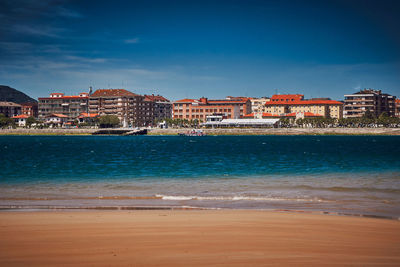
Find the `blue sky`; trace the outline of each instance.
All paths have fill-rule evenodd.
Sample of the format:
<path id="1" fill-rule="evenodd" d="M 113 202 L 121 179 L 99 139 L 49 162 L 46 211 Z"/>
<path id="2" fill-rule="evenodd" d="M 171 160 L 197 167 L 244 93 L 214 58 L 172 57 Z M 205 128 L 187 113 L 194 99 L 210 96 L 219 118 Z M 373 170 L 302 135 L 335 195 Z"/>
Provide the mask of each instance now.
<path id="1" fill-rule="evenodd" d="M 258 97 L 281 93 L 304 93 L 306 98 L 317 97 L 329 97 L 340 100 L 344 94 L 352 93 L 361 88 L 375 88 L 400 97 L 400 1 L 350 1 L 204 1 L 100 1 L 0 0 L 0 83 L 21 90 L 35 98 L 57 91 L 74 94 L 84 91 L 90 86 L 96 88 L 125 88 L 136 93 L 147 94 L 152 93 L 161 94 L 172 100 L 190 97 L 222 98 L 228 95 Z"/>

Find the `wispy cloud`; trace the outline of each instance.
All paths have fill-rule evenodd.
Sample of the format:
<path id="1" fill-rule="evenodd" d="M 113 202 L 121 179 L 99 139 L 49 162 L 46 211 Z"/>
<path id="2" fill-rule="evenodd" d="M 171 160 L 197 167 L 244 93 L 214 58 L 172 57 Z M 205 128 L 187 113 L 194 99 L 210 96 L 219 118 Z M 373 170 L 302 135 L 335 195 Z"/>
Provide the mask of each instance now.
<path id="1" fill-rule="evenodd" d="M 103 63 L 107 61 L 107 59 L 103 58 L 90 58 L 86 57 L 72 56 L 66 56 L 65 58 L 72 61 L 87 63 Z"/>
<path id="2" fill-rule="evenodd" d="M 82 14 L 74 10 L 70 9 L 61 6 L 57 8 L 56 14 L 60 16 L 71 18 L 82 18 L 83 16 Z"/>
<path id="3" fill-rule="evenodd" d="M 138 38 L 134 38 L 130 39 L 126 39 L 124 42 L 127 44 L 134 44 L 139 43 L 140 39 Z"/>
<path id="4" fill-rule="evenodd" d="M 60 33 L 65 31 L 65 29 L 48 26 L 38 26 L 32 27 L 34 26 L 22 25 L 18 24 L 13 26 L 12 30 L 18 33 L 36 36 L 49 37 L 57 38 L 61 37 Z"/>

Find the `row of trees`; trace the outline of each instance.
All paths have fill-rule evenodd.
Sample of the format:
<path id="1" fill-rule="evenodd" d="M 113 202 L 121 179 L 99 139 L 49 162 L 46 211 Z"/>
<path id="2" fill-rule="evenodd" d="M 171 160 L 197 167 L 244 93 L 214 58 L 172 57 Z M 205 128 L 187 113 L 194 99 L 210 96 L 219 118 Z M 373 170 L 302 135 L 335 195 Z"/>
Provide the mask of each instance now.
<path id="1" fill-rule="evenodd" d="M 364 127 L 400 127 L 400 118 L 394 117 L 389 117 L 384 111 L 379 117 L 375 117 L 372 113 L 366 112 L 362 117 L 352 118 L 346 118 L 338 119 L 321 117 L 309 118 L 301 118 L 297 119 L 291 118 L 284 118 L 280 119 L 280 123 L 281 127 L 311 127 L 315 128 L 338 127 L 357 127 L 355 128 Z"/>
<path id="2" fill-rule="evenodd" d="M 12 118 L 7 117 L 3 114 L 0 114 L 0 128 L 6 128 L 11 127 L 15 128 L 17 126 L 15 122 Z M 31 125 L 37 123 L 37 120 L 33 117 L 28 117 L 26 121 L 26 126 L 31 127 Z"/>

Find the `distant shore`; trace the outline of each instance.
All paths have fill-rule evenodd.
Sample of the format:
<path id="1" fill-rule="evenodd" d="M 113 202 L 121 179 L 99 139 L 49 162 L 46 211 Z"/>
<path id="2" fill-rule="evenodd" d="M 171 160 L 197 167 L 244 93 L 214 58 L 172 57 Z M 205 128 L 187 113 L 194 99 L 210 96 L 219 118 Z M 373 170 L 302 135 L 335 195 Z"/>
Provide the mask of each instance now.
<path id="1" fill-rule="evenodd" d="M 277 212 L 242 210 L 148 210 L 144 211 L 71 211 L 0 212 L 0 266 L 47 266 L 70 265 L 91 266 L 252 266 L 274 265 L 290 266 L 353 265 L 358 266 L 371 265 L 400 266 L 400 222 L 395 220 L 311 214 L 302 212 Z"/>
<path id="2" fill-rule="evenodd" d="M 400 135 L 400 128 L 249 128 L 233 129 L 218 128 L 216 129 L 203 129 L 203 132 L 209 135 L 391 135 L 395 136 Z M 81 128 L 75 129 L 32 129 L 19 128 L 15 129 L 0 129 L 0 135 L 91 135 L 99 129 L 85 129 Z M 148 135 L 177 135 L 189 131 L 189 128 L 180 128 L 178 129 L 174 128 L 164 129 L 154 128 L 149 131 Z"/>

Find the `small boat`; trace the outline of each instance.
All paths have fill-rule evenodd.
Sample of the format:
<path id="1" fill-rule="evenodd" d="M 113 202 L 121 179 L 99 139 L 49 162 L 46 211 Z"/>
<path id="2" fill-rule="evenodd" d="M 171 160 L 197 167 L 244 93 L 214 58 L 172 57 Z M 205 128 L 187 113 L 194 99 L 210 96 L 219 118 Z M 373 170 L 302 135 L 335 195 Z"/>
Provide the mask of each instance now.
<path id="1" fill-rule="evenodd" d="M 184 133 L 178 133 L 179 136 L 206 136 L 206 135 L 202 130 L 198 129 L 194 129 L 189 131 L 188 131 Z"/>

